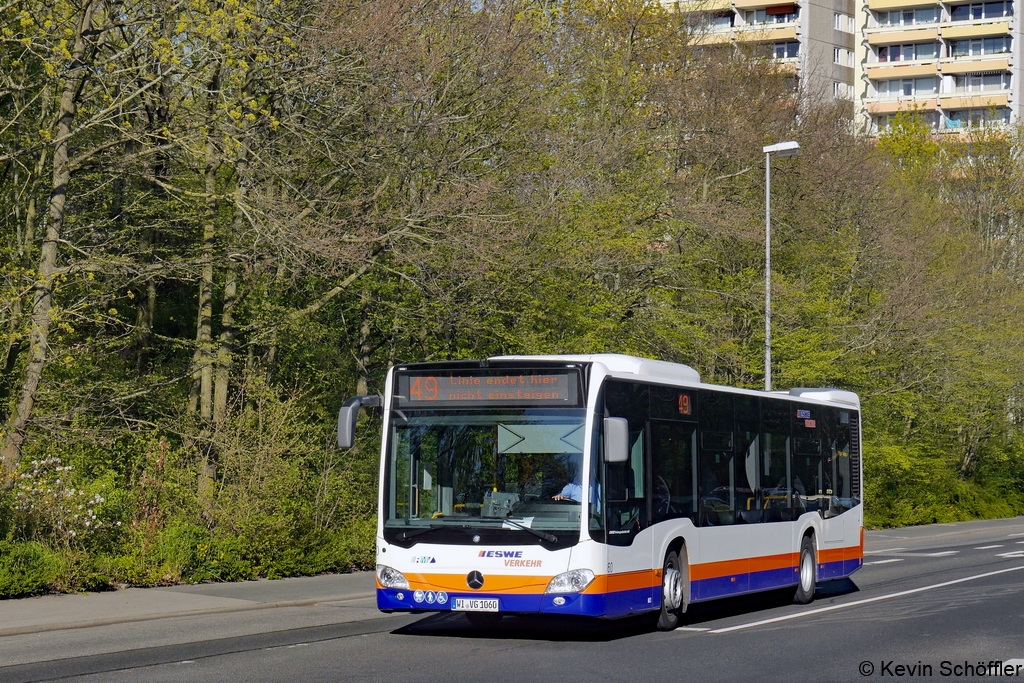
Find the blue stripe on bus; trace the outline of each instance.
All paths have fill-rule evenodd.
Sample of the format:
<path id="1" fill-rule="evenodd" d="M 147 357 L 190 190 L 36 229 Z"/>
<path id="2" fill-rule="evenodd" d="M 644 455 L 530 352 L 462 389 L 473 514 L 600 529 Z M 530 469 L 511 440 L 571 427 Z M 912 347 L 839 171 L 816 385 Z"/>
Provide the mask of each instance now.
<path id="1" fill-rule="evenodd" d="M 418 603 L 414 601 L 414 592 L 409 590 L 377 588 L 377 608 L 389 611 L 429 611 L 442 612 L 451 611 L 454 598 L 498 599 L 500 612 L 559 614 L 599 617 L 616 617 L 645 612 L 660 607 L 660 603 L 654 603 L 655 592 L 651 587 L 610 593 L 554 594 L 517 594 L 455 593 L 447 594 L 446 604 L 430 603 L 425 601 Z M 562 597 L 566 601 L 561 605 L 553 604 L 556 597 Z"/>

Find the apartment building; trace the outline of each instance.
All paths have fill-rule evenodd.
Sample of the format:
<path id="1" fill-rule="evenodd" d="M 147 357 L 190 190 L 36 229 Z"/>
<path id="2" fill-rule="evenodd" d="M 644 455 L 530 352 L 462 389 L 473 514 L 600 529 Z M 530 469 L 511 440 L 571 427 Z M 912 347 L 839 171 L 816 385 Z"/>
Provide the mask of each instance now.
<path id="1" fill-rule="evenodd" d="M 793 73 L 803 94 L 816 98 L 828 97 L 852 101 L 855 96 L 855 74 L 857 35 L 856 5 L 863 0 L 682 0 L 675 2 L 665 0 L 665 4 L 689 15 L 696 42 L 706 45 L 743 45 L 751 47 L 778 61 Z"/>
<path id="2" fill-rule="evenodd" d="M 1017 31 L 1012 1 L 978 2 L 937 2 L 926 0 L 859 0 L 859 36 L 856 58 L 856 109 L 859 127 L 873 134 L 886 130 L 899 110 L 917 110 L 936 132 L 960 132 L 979 126 L 1005 125 L 1021 114 L 1015 91 L 1019 82 Z"/>

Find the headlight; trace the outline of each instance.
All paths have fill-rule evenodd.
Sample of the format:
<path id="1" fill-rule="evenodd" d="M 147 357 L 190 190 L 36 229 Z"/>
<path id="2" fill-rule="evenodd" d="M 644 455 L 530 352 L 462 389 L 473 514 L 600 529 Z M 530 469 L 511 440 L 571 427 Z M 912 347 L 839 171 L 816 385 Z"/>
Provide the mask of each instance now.
<path id="1" fill-rule="evenodd" d="M 595 576 L 594 572 L 589 569 L 576 569 L 558 575 L 551 580 L 545 591 L 547 593 L 568 593 L 579 592 L 583 590 L 594 580 Z"/>
<path id="2" fill-rule="evenodd" d="M 388 566 L 379 564 L 375 566 L 378 581 L 384 588 L 392 588 L 409 589 L 410 587 L 407 579 L 402 573 Z"/>

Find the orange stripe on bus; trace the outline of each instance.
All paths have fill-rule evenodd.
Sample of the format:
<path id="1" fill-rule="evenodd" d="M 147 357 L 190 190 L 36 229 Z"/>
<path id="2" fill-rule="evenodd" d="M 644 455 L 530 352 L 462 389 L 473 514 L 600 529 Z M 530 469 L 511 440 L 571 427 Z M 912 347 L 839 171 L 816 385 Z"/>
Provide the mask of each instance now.
<path id="1" fill-rule="evenodd" d="M 597 594 L 661 586 L 661 569 L 635 571 L 596 576 L 594 581 L 582 593 Z"/>
<path id="2" fill-rule="evenodd" d="M 530 594 L 543 592 L 553 576 L 533 576 L 485 574 L 484 586 L 480 590 L 490 593 L 503 593 L 512 594 L 525 593 Z M 465 574 L 406 574 L 411 589 L 453 591 L 457 592 L 471 590 L 468 586 Z"/>
<path id="3" fill-rule="evenodd" d="M 842 561 L 845 559 L 848 549 L 844 547 L 845 548 L 823 549 L 818 551 L 818 563 L 824 563 Z"/>

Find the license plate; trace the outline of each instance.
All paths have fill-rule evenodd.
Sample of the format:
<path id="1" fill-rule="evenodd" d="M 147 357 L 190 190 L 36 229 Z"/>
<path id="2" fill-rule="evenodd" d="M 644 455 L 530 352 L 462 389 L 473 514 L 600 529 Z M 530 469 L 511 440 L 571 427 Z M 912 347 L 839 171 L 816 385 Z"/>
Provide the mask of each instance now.
<path id="1" fill-rule="evenodd" d="M 457 611 L 499 612 L 499 603 L 498 599 L 482 599 L 454 598 L 452 605 L 452 610 Z"/>

